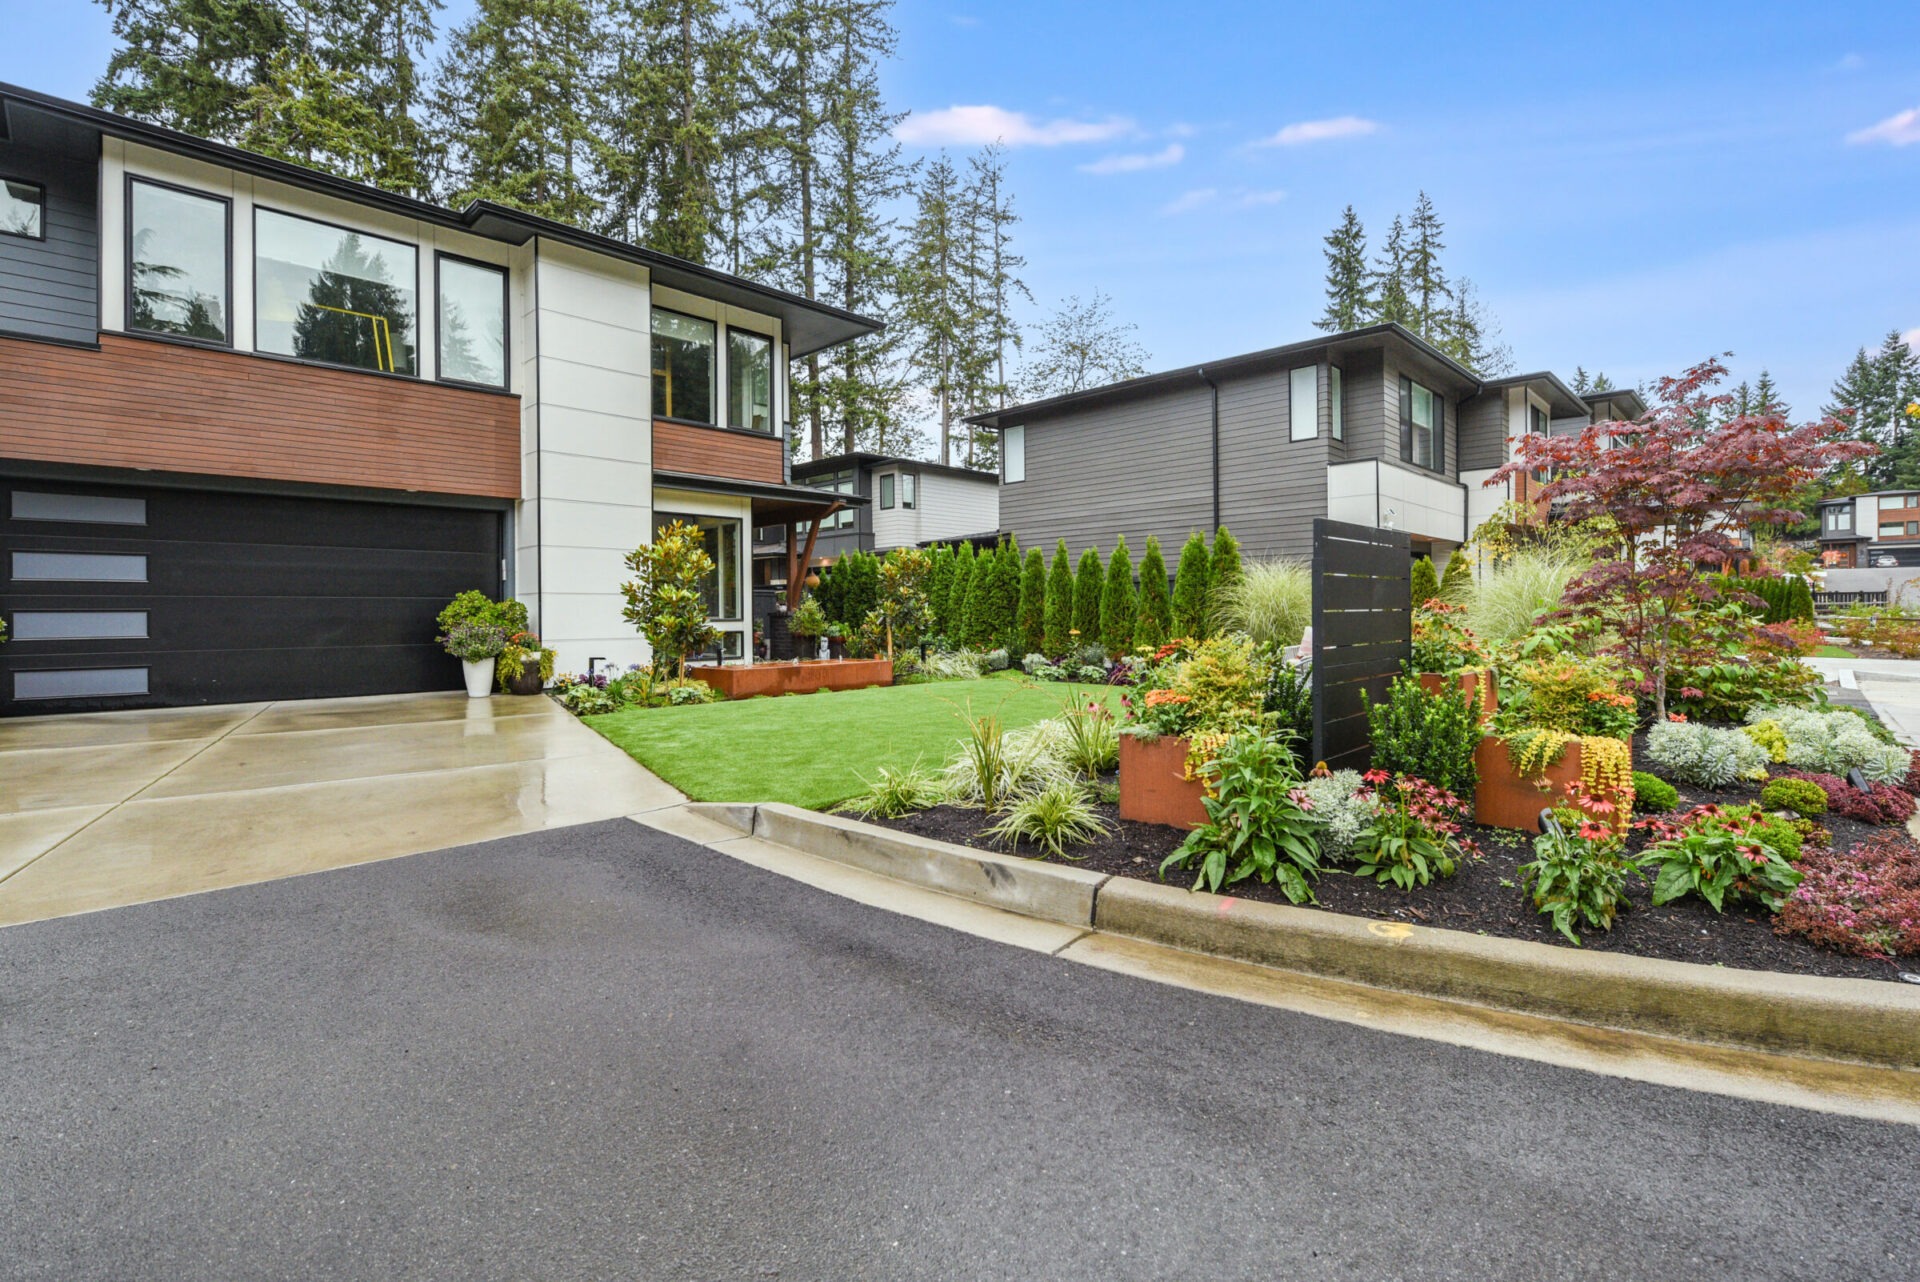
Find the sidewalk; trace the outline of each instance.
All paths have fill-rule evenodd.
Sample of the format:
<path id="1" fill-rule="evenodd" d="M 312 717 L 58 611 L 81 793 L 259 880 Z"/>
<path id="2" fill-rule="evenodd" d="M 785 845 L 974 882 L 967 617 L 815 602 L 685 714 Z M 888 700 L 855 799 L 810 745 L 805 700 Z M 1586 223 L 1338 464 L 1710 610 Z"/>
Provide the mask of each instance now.
<path id="1" fill-rule="evenodd" d="M 1867 659 L 1809 658 L 1804 662 L 1824 675 L 1830 687 L 1838 685 L 1840 691 L 1854 691 L 1869 704 L 1874 712 L 1901 741 L 1910 746 L 1920 746 L 1920 661 Z"/>

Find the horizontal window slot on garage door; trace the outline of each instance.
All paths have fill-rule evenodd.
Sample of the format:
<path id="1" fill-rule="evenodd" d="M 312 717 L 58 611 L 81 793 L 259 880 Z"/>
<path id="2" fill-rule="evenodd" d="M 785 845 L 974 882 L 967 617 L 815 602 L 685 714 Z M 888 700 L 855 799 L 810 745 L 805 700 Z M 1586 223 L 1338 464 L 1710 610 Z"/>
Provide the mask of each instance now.
<path id="1" fill-rule="evenodd" d="M 16 671 L 14 675 L 14 699 L 19 700 L 64 699 L 112 696 L 135 696 L 148 694 L 148 669 L 144 667 Z"/>
<path id="2" fill-rule="evenodd" d="M 50 552 L 13 552 L 12 557 L 12 576 L 15 581 L 78 581 L 143 583 L 147 581 L 147 556 L 124 554 Z"/>
<path id="3" fill-rule="evenodd" d="M 17 490 L 12 493 L 11 514 L 13 519 L 24 520 L 129 525 L 146 525 L 147 509 L 145 499 L 113 496 L 70 494 Z"/>
<path id="4" fill-rule="evenodd" d="M 142 639 L 148 637 L 148 611 L 54 611 L 16 610 L 13 616 L 12 639 L 19 642 L 32 641 L 115 639 Z"/>

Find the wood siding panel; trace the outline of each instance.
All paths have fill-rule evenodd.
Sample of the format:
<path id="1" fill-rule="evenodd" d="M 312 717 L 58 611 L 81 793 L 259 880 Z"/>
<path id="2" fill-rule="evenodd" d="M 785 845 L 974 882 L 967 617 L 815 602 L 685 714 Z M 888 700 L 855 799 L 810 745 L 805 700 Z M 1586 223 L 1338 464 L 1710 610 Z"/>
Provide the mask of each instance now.
<path id="1" fill-rule="evenodd" d="M 720 478 L 778 484 L 784 481 L 783 441 L 775 437 L 655 420 L 653 435 L 653 463 L 655 470 Z"/>
<path id="2" fill-rule="evenodd" d="M 1212 478 L 1209 391 L 1197 379 L 1191 388 L 1170 389 L 1126 403 L 1095 407 L 1034 420 L 1026 426 L 1026 480 L 1000 487 L 1000 528 L 1016 535 L 1023 547 L 1039 547 L 1050 555 L 1056 540 L 1064 537 L 1075 560 L 1085 547 L 1097 547 L 1105 558 L 1123 533 L 1136 564 L 1149 534 L 1159 537 L 1170 568 L 1189 530 L 1212 528 Z"/>
<path id="3" fill-rule="evenodd" d="M 108 334 L 97 352 L 0 337 L 0 395 L 8 406 L 9 427 L 0 455 L 12 459 L 515 499 L 520 493 L 519 397 Z"/>

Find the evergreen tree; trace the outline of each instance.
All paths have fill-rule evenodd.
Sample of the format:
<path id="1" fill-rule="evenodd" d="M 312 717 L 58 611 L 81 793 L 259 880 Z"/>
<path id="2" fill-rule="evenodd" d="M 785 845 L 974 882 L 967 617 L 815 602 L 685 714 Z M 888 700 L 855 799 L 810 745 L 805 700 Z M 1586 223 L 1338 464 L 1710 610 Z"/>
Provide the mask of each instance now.
<path id="1" fill-rule="evenodd" d="M 294 39 L 286 9 L 272 0 L 101 0 L 111 17 L 117 45 L 92 93 L 93 105 L 217 141 L 237 142 L 248 120 L 247 100 L 252 90 L 268 82 L 273 55 Z"/>
<path id="2" fill-rule="evenodd" d="M 1065 541 L 1061 538 L 1058 542 L 1047 581 L 1043 628 L 1043 653 L 1056 660 L 1064 656 L 1071 650 L 1071 631 L 1074 625 L 1074 573 Z"/>
<path id="3" fill-rule="evenodd" d="M 1182 549 L 1176 570 L 1172 601 L 1173 631 L 1176 636 L 1197 640 L 1204 639 L 1209 633 L 1209 615 L 1208 552 L 1204 536 L 1196 531 L 1190 534 Z"/>
<path id="4" fill-rule="evenodd" d="M 1435 567 L 1430 557 L 1423 556 L 1413 561 L 1410 596 L 1412 605 L 1417 608 L 1429 600 L 1440 595 L 1440 587 L 1439 578 Z"/>
<path id="5" fill-rule="evenodd" d="M 1101 599 L 1104 592 L 1105 574 L 1102 559 L 1096 548 L 1088 547 L 1079 559 L 1074 585 L 1073 612 L 1073 629 L 1079 634 L 1073 639 L 1076 649 L 1101 644 Z"/>
<path id="6" fill-rule="evenodd" d="M 1483 375 L 1500 375 L 1511 371 L 1513 364 L 1511 348 L 1496 341 L 1500 328 L 1479 302 L 1476 290 L 1471 281 L 1463 278 L 1451 289 L 1451 306 L 1438 318 L 1435 328 L 1425 334 L 1435 345 L 1461 363 Z"/>
<path id="7" fill-rule="evenodd" d="M 972 543 L 962 543 L 957 550 L 949 588 L 946 637 L 955 647 L 968 644 L 972 587 L 977 568 L 977 553 Z"/>
<path id="8" fill-rule="evenodd" d="M 1210 620 L 1213 616 L 1214 604 L 1242 578 L 1242 560 L 1238 543 L 1223 524 L 1215 533 L 1209 570 L 1209 584 Z"/>
<path id="9" fill-rule="evenodd" d="M 1443 226 L 1427 194 L 1422 190 L 1418 194 L 1415 210 L 1406 227 L 1410 237 L 1405 256 L 1406 290 L 1412 318 L 1411 328 L 1430 339 L 1446 329 L 1451 307 L 1452 291 L 1441 262 L 1441 255 L 1445 248 Z"/>
<path id="10" fill-rule="evenodd" d="M 1411 327 L 1416 321 L 1415 306 L 1410 293 L 1407 230 L 1403 219 L 1397 214 L 1391 225 L 1387 241 L 1381 254 L 1376 257 L 1372 275 L 1372 293 L 1376 303 L 1375 321 L 1394 322 Z"/>
<path id="11" fill-rule="evenodd" d="M 973 379 L 963 398 L 971 414 L 1006 408 L 1011 391 L 1007 372 L 1009 348 L 1017 352 L 1023 347 L 1022 333 L 1011 309 L 1019 298 L 1034 301 L 1019 273 L 1026 260 L 1011 249 L 1011 229 L 1019 220 L 1007 189 L 1003 149 L 996 143 L 969 160 L 969 179 L 964 198 L 964 217 L 969 247 L 970 312 L 975 323 L 968 347 L 978 355 L 970 367 Z M 966 455 L 968 467 L 991 468 L 997 464 L 998 432 L 969 427 Z"/>
<path id="12" fill-rule="evenodd" d="M 975 646 L 986 649 L 1004 648 L 1012 655 L 1022 642 L 1017 621 L 1022 573 L 1021 556 L 1016 542 L 1010 538 L 1002 541 L 995 552 L 983 563 L 982 572 L 975 577 L 981 581 L 974 594 L 977 613 L 972 626 Z"/>
<path id="13" fill-rule="evenodd" d="M 1861 348 L 1833 388 L 1824 413 L 1836 416 L 1851 413 L 1855 436 L 1877 446 L 1880 452 L 1865 461 L 1866 476 L 1871 489 L 1920 487 L 1920 448 L 1916 448 L 1913 420 L 1904 412 L 1907 406 L 1920 398 L 1920 357 L 1897 332 L 1889 332 L 1877 353 Z"/>
<path id="14" fill-rule="evenodd" d="M 1097 290 L 1085 303 L 1077 295 L 1067 298 L 1039 330 L 1032 359 L 1022 373 L 1028 397 L 1036 399 L 1068 394 L 1144 375 L 1149 355 L 1133 337 L 1138 326 L 1113 318 L 1110 297 Z"/>
<path id="15" fill-rule="evenodd" d="M 1172 605 L 1169 593 L 1168 576 L 1157 537 L 1150 535 L 1147 539 L 1139 571 L 1140 579 L 1134 640 L 1135 644 L 1158 647 L 1168 641 L 1172 627 Z"/>
<path id="16" fill-rule="evenodd" d="M 1456 547 L 1449 558 L 1442 578 L 1438 595 L 1451 602 L 1463 602 L 1472 589 L 1473 577 L 1472 567 L 1461 549 Z"/>
<path id="17" fill-rule="evenodd" d="M 1787 611 L 1787 617 L 1792 620 L 1811 622 L 1815 619 L 1815 607 L 1810 586 L 1805 576 L 1796 576 L 1792 579 Z"/>
<path id="18" fill-rule="evenodd" d="M 923 586 L 933 618 L 932 629 L 934 633 L 944 635 L 947 631 L 947 608 L 954 562 L 954 550 L 951 545 L 941 544 L 935 546 L 930 553 L 927 573 Z"/>
<path id="19" fill-rule="evenodd" d="M 1110 658 L 1116 659 L 1132 650 L 1137 611 L 1133 567 L 1123 534 L 1117 540 L 1113 554 L 1108 562 L 1105 582 L 1100 601 L 1100 642 L 1106 649 Z"/>
<path id="20" fill-rule="evenodd" d="M 1016 630 L 1019 636 L 1022 657 L 1028 653 L 1045 653 L 1045 624 L 1048 586 L 1046 559 L 1037 547 L 1026 552 L 1020 585 L 1016 615 Z"/>
<path id="21" fill-rule="evenodd" d="M 445 142 L 447 174 L 440 185 L 453 204 L 486 199 L 579 226 L 592 226 L 598 212 L 591 161 L 593 59 L 599 36 L 592 0 L 479 0 L 472 19 L 452 33 L 437 72 L 431 107 L 433 128 Z"/>
<path id="22" fill-rule="evenodd" d="M 1611 380 L 1602 372 L 1597 372 L 1591 375 L 1581 366 L 1576 366 L 1572 390 L 1581 395 L 1596 394 L 1614 390 Z"/>
<path id="23" fill-rule="evenodd" d="M 954 426 L 965 405 L 964 397 L 980 362 L 972 345 L 977 323 L 972 310 L 970 268 L 965 245 L 964 209 L 957 174 L 944 153 L 926 166 L 916 196 L 916 215 L 908 236 L 904 316 L 912 335 L 908 358 L 934 404 L 939 435 L 939 461 L 943 466 L 954 463 Z"/>
<path id="24" fill-rule="evenodd" d="M 1350 203 L 1345 207 L 1340 224 L 1325 237 L 1323 253 L 1327 262 L 1325 286 L 1327 303 L 1322 315 L 1315 323 L 1318 329 L 1329 332 L 1343 332 L 1358 329 L 1372 322 L 1376 312 L 1368 263 L 1365 230 L 1353 207 Z"/>

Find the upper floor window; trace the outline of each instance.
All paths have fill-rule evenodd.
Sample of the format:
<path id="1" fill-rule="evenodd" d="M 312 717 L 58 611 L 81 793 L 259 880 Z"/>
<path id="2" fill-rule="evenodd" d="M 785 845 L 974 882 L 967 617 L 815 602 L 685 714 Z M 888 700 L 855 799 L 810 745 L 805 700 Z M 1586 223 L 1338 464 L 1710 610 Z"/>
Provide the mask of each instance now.
<path id="1" fill-rule="evenodd" d="M 773 433 L 772 393 L 773 379 L 772 340 L 768 337 L 729 328 L 727 358 L 728 426 L 763 433 Z"/>
<path id="2" fill-rule="evenodd" d="M 832 474 L 814 479 L 808 482 L 812 486 L 842 494 L 853 495 L 858 494 L 858 472 L 852 469 L 846 469 Z M 824 531 L 855 527 L 859 515 L 856 509 L 847 507 L 823 519 L 820 528 Z"/>
<path id="3" fill-rule="evenodd" d="M 416 375 L 417 252 L 414 246 L 306 218 L 255 208 L 255 345 L 258 350 L 308 360 L 408 375 Z"/>
<path id="4" fill-rule="evenodd" d="M 0 234 L 43 240 L 45 235 L 44 223 L 45 189 L 37 184 L 11 179 L 0 180 Z"/>
<path id="5" fill-rule="evenodd" d="M 507 273 L 501 268 L 442 255 L 437 262 L 437 308 L 438 370 L 439 378 L 496 387 L 507 386 Z"/>
<path id="6" fill-rule="evenodd" d="M 879 496 L 879 507 L 884 510 L 890 510 L 895 507 L 896 499 L 896 474 L 889 473 L 878 476 Z"/>
<path id="7" fill-rule="evenodd" d="M 900 478 L 900 494 L 901 508 L 909 510 L 915 509 L 917 504 L 917 475 L 910 473 L 901 473 Z"/>
<path id="8" fill-rule="evenodd" d="M 1401 458 L 1418 466 L 1438 471 L 1444 470 L 1444 401 L 1442 397 L 1422 385 L 1407 378 L 1401 378 Z"/>
<path id="9" fill-rule="evenodd" d="M 652 407 L 654 416 L 707 425 L 714 424 L 714 396 L 716 327 L 714 322 L 656 309 L 651 314 L 652 354 Z"/>
<path id="10" fill-rule="evenodd" d="M 1025 468 L 1025 426 L 1012 426 L 1003 429 L 1001 442 L 1002 464 L 1002 478 L 1004 483 L 1016 483 L 1024 480 Z"/>
<path id="11" fill-rule="evenodd" d="M 1844 531 L 1851 527 L 1852 520 L 1850 508 L 1842 507 L 1828 508 L 1825 514 L 1825 527 L 1828 532 Z"/>
<path id="12" fill-rule="evenodd" d="M 1329 387 L 1331 438 L 1335 441 L 1344 441 L 1343 386 L 1343 374 L 1340 366 L 1329 366 Z"/>
<path id="13" fill-rule="evenodd" d="M 127 329 L 223 343 L 229 343 L 230 280 L 229 271 L 230 204 L 227 200 L 136 179 L 129 182 Z"/>
<path id="14" fill-rule="evenodd" d="M 1294 369 L 1290 372 L 1290 441 L 1312 440 L 1317 436 L 1317 367 L 1307 366 Z"/>

